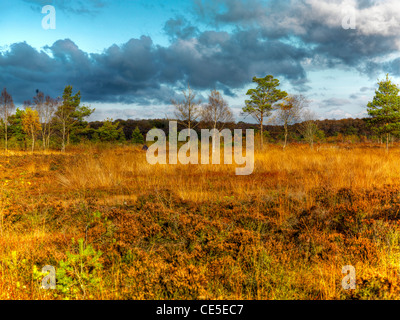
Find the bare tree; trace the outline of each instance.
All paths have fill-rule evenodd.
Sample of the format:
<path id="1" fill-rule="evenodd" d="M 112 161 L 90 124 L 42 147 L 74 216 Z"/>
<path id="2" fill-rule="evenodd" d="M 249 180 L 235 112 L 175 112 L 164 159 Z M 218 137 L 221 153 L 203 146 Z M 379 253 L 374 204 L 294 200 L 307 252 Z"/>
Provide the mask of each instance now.
<path id="1" fill-rule="evenodd" d="M 49 96 L 46 96 L 41 115 L 40 116 L 43 129 L 42 132 L 44 148 L 46 150 L 48 150 L 50 146 L 50 138 L 53 132 L 53 121 L 55 114 L 56 111 L 60 103 L 60 99 L 54 99 Z"/>
<path id="2" fill-rule="evenodd" d="M 300 125 L 300 130 L 299 128 L 300 133 L 304 136 L 305 140 L 309 143 L 311 149 L 313 149 L 314 139 L 314 137 L 318 130 L 318 126 L 316 123 L 316 117 L 317 119 L 316 113 L 311 110 L 307 109 L 306 109 L 302 112 L 302 116 L 301 118 L 303 122 Z"/>
<path id="3" fill-rule="evenodd" d="M 284 128 L 284 144 L 283 148 L 285 149 L 287 145 L 288 131 L 288 126 L 293 124 L 301 120 L 302 110 L 307 106 L 308 102 L 304 96 L 300 95 L 290 95 L 285 97 L 282 103 L 279 103 L 276 107 L 275 120 L 278 124 L 282 124 Z"/>
<path id="4" fill-rule="evenodd" d="M 0 99 L 0 117 L 3 121 L 5 130 L 5 150 L 8 150 L 8 120 L 15 108 L 15 107 L 12 96 L 7 92 L 6 88 L 4 88 L 1 94 Z"/>
<path id="5" fill-rule="evenodd" d="M 25 101 L 24 104 L 25 109 L 30 108 L 36 110 L 38 114 L 41 127 L 41 135 L 43 143 L 43 149 L 45 150 L 49 149 L 50 142 L 50 138 L 52 133 L 53 127 L 53 119 L 58 106 L 60 102 L 60 99 L 54 99 L 40 91 L 36 89 L 36 95 L 33 99 L 33 104 L 29 101 Z"/>
<path id="6" fill-rule="evenodd" d="M 45 97 L 44 93 L 38 90 L 36 90 L 36 95 L 33 99 L 32 109 L 36 110 L 39 118 L 41 133 L 43 144 L 43 148 L 46 149 L 45 141 L 46 131 L 47 127 L 43 125 L 44 123 L 44 112 L 45 106 L 44 108 L 45 102 Z M 26 110 L 28 109 L 27 107 Z"/>
<path id="7" fill-rule="evenodd" d="M 45 131 L 45 148 L 48 150 L 50 147 L 50 139 L 54 129 L 54 125 L 55 112 L 57 111 L 58 107 L 61 103 L 60 98 L 51 98 L 50 96 L 46 96 L 46 101 L 44 107 L 44 111 L 43 115 L 44 125 L 48 127 Z"/>
<path id="8" fill-rule="evenodd" d="M 230 108 L 227 103 L 223 98 L 221 94 L 217 90 L 213 90 L 209 96 L 208 100 L 208 104 L 204 106 L 202 114 L 202 120 L 206 123 L 211 124 L 214 130 L 212 147 L 213 152 L 215 151 L 215 147 L 216 139 L 215 134 L 217 130 L 220 131 L 222 130 L 226 123 L 233 122 L 234 120 L 233 114 Z"/>
<path id="9" fill-rule="evenodd" d="M 180 101 L 172 100 L 171 101 L 175 108 L 175 113 L 174 111 L 175 116 L 181 124 L 185 125 L 189 129 L 196 127 L 198 123 L 192 128 L 193 121 L 194 122 L 202 115 L 201 100 L 195 101 L 196 94 L 191 90 L 189 83 L 187 91 L 183 90 L 184 99 Z"/>

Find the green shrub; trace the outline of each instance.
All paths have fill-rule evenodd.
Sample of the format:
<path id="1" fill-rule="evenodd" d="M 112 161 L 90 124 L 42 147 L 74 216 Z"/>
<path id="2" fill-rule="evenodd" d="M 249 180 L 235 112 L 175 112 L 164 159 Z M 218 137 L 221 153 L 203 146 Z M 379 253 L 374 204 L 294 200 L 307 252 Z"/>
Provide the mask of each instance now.
<path id="1" fill-rule="evenodd" d="M 92 298 L 91 292 L 94 290 L 98 290 L 100 279 L 100 273 L 103 267 L 99 260 L 102 254 L 100 251 L 96 251 L 91 245 L 85 247 L 83 238 L 78 240 L 79 250 L 78 254 L 67 252 L 67 257 L 66 261 L 61 261 L 56 271 L 57 289 L 64 294 L 66 298 Z"/>

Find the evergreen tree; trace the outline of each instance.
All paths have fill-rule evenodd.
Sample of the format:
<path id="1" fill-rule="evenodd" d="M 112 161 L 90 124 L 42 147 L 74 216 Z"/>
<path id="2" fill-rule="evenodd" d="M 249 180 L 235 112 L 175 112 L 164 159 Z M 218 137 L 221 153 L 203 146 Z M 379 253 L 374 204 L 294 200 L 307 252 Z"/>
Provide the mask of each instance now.
<path id="1" fill-rule="evenodd" d="M 253 77 L 253 82 L 257 83 L 256 89 L 249 89 L 246 95 L 250 95 L 250 100 L 245 101 L 246 105 L 243 109 L 243 112 L 251 115 L 255 119 L 256 119 L 260 126 L 261 148 L 263 148 L 263 127 L 265 118 L 271 115 L 271 111 L 273 110 L 273 105 L 279 101 L 287 96 L 287 93 L 276 88 L 279 86 L 279 80 L 274 78 L 272 75 L 267 75 L 266 77 L 262 78 Z"/>
<path id="2" fill-rule="evenodd" d="M 26 149 L 26 139 L 27 135 L 23 128 L 22 119 L 25 113 L 25 111 L 18 108 L 17 107 L 16 112 L 16 113 L 9 118 L 10 128 L 11 133 L 12 135 L 16 140 L 20 147 Z"/>
<path id="3" fill-rule="evenodd" d="M 107 119 L 103 124 L 97 131 L 98 136 L 101 142 L 125 141 L 125 137 L 122 128 L 118 128 L 119 126 L 119 121 L 114 124 L 112 119 Z"/>
<path id="4" fill-rule="evenodd" d="M 399 94 L 400 88 L 389 79 L 389 75 L 387 74 L 385 79 L 378 82 L 379 88 L 375 92 L 375 96 L 372 101 L 368 103 L 367 110 L 370 117 L 367 121 L 376 133 L 386 138 L 386 150 L 388 153 L 389 147 L 389 140 L 390 134 L 396 134 L 400 129 L 400 99 Z"/>
<path id="5" fill-rule="evenodd" d="M 143 144 L 144 142 L 144 138 L 140 131 L 138 127 L 136 127 L 134 131 L 132 133 L 132 143 L 137 144 Z"/>
<path id="6" fill-rule="evenodd" d="M 82 129 L 84 125 L 83 122 L 84 119 L 92 114 L 96 110 L 90 108 L 86 106 L 80 106 L 81 98 L 80 90 L 72 97 L 72 86 L 66 86 L 62 97 L 62 101 L 55 113 L 56 121 L 59 125 L 62 137 L 62 151 L 65 151 L 65 146 L 69 144 L 71 132 L 72 134 L 74 129 Z"/>

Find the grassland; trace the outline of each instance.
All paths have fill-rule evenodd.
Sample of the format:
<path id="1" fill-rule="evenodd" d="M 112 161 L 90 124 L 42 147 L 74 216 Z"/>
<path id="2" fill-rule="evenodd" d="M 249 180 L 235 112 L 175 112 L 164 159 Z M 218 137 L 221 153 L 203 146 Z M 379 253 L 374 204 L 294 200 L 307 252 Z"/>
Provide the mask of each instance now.
<path id="1" fill-rule="evenodd" d="M 304 145 L 291 145 L 284 151 L 277 145 L 268 145 L 263 152 L 256 152 L 254 173 L 249 176 L 235 176 L 236 165 L 148 165 L 144 151 L 132 147 L 81 146 L 64 153 L 36 153 L 10 152 L 0 156 L 0 299 L 396 299 L 400 293 L 399 265 L 400 261 L 400 146 L 394 146 L 388 155 L 380 145 L 335 146 L 326 144 L 312 150 Z M 41 290 L 41 268 L 46 265 L 55 266 L 57 273 L 57 290 Z M 353 265 L 356 269 L 357 289 L 342 290 L 342 266 Z"/>

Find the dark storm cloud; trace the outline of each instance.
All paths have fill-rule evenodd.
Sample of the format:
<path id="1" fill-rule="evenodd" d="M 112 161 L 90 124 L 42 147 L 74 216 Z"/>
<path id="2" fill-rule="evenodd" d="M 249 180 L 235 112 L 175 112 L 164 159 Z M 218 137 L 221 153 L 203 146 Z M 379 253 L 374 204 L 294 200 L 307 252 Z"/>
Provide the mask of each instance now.
<path id="1" fill-rule="evenodd" d="M 341 65 L 352 67 L 363 73 L 372 76 L 384 69 L 399 73 L 398 62 L 394 61 L 389 65 L 370 62 L 375 58 L 397 53 L 399 48 L 397 39 L 400 31 L 400 15 L 397 2 L 392 0 L 385 1 L 367 0 L 357 0 L 353 8 L 349 5 L 352 1 L 332 0 L 328 1 L 306 0 L 272 0 L 268 1 L 258 0 L 197 0 L 195 13 L 207 23 L 217 26 L 228 25 L 249 29 L 258 29 L 264 38 L 279 40 L 291 40 L 309 49 L 312 57 L 312 64 L 314 68 L 331 68 Z M 348 15 L 354 15 L 356 19 L 356 29 L 343 29 L 342 20 Z"/>
<path id="2" fill-rule="evenodd" d="M 40 51 L 33 48 L 26 43 L 14 44 L 0 55 L 0 86 L 7 86 L 19 102 L 31 98 L 37 88 L 53 95 L 60 95 L 65 85 L 70 84 L 81 90 L 84 101 L 136 103 L 144 104 L 167 103 L 176 96 L 175 89 L 182 89 L 189 83 L 195 89 L 218 89 L 230 96 L 235 96 L 235 89 L 240 89 L 251 82 L 253 76 L 259 77 L 271 74 L 280 79 L 286 80 L 299 92 L 309 92 L 307 71 L 317 71 L 340 66 L 349 67 L 371 77 L 384 70 L 400 76 L 400 59 L 379 63 L 380 59 L 398 51 L 398 35 L 400 28 L 400 14 L 396 10 L 395 0 L 379 1 L 360 0 L 356 2 L 357 20 L 357 30 L 346 30 L 342 28 L 342 20 L 345 13 L 343 5 L 346 1 L 332 0 L 328 1 L 306 0 L 272 0 L 268 1 L 254 0 L 196 0 L 195 14 L 199 25 L 193 25 L 185 16 L 176 16 L 165 23 L 164 31 L 171 41 L 167 46 L 155 45 L 149 36 L 130 40 L 122 45 L 113 45 L 99 54 L 84 52 L 71 40 L 60 40 Z M 106 0 L 76 1 L 73 7 L 64 0 L 51 1 L 65 10 L 77 10 L 81 13 L 97 10 L 107 4 Z M 326 105 L 337 106 L 347 101 L 325 101 Z M 37 5 L 43 5 L 43 0 L 22 0 Z"/>
<path id="3" fill-rule="evenodd" d="M 161 94 L 166 94 L 165 89 L 160 90 L 161 84 L 157 82 L 155 78 L 158 72 L 157 60 L 155 56 L 154 47 L 150 38 L 144 36 L 140 39 L 133 39 L 120 47 L 115 45 L 107 49 L 101 54 L 90 54 L 82 51 L 69 39 L 59 41 L 39 52 L 25 43 L 13 44 L 9 50 L 0 55 L 0 84 L 9 88 L 10 92 L 15 95 L 15 100 L 20 102 L 32 97 L 37 88 L 54 96 L 60 95 L 65 85 L 70 84 L 81 91 L 85 101 L 127 102 L 142 101 L 147 94 L 152 93 L 146 100 L 162 100 Z"/>
<path id="4" fill-rule="evenodd" d="M 397 58 L 385 64 L 384 65 L 384 70 L 389 73 L 393 75 L 398 76 L 400 75 L 400 58 Z"/>
<path id="5" fill-rule="evenodd" d="M 242 87 L 250 82 L 253 76 L 264 76 L 269 73 L 277 77 L 284 77 L 301 89 L 306 89 L 306 74 L 301 64 L 302 59 L 309 57 L 307 51 L 276 40 L 261 39 L 255 31 L 247 30 L 230 33 L 213 31 L 198 33 L 197 37 L 177 38 L 168 46 L 156 46 L 150 37 L 143 36 L 139 39 L 132 39 L 122 45 L 113 45 L 99 54 L 83 52 L 71 39 L 60 40 L 40 51 L 33 48 L 26 43 L 13 44 L 9 50 L 0 54 L 0 86 L 6 86 L 19 102 L 29 99 L 33 96 L 37 88 L 54 96 L 60 95 L 65 85 L 70 84 L 81 91 L 84 100 L 90 102 L 114 102 L 147 104 L 152 103 L 169 103 L 171 98 L 177 97 L 174 89 L 181 89 L 189 83 L 195 89 L 209 90 L 215 88 L 223 91 L 226 95 L 235 96 L 233 89 Z M 170 32 L 181 32 L 179 27 Z"/>
<path id="6" fill-rule="evenodd" d="M 39 52 L 27 44 L 25 43 L 17 43 L 12 45 L 11 45 L 9 50 L 0 54 L 0 83 L 1 87 L 7 87 L 13 91 L 11 92 L 17 95 L 13 99 L 19 102 L 29 99 L 33 96 L 36 89 L 46 86 L 54 94 L 56 93 L 57 87 L 53 71 L 57 63 L 52 59 L 43 51 Z M 48 87 L 48 83 L 52 83 L 52 85 Z"/>
<path id="7" fill-rule="evenodd" d="M 165 33 L 169 36 L 171 40 L 174 40 L 178 38 L 181 39 L 188 39 L 197 35 L 199 31 L 199 29 L 189 23 L 184 17 L 180 16 L 172 19 L 169 19 L 165 24 L 164 29 Z"/>
<path id="8" fill-rule="evenodd" d="M 254 75 L 263 76 L 269 73 L 279 76 L 283 76 L 290 80 L 296 81 L 305 77 L 305 72 L 301 65 L 301 60 L 308 56 L 306 51 L 278 41 L 261 40 L 255 31 L 241 31 L 231 34 L 225 32 L 207 31 L 200 34 L 197 38 L 186 41 L 178 40 L 169 47 L 165 48 L 159 48 L 160 59 L 164 64 L 164 71 L 161 75 L 161 81 L 174 82 L 183 79 L 199 88 L 206 89 L 219 83 L 232 88 L 238 88 L 249 82 Z"/>

